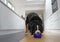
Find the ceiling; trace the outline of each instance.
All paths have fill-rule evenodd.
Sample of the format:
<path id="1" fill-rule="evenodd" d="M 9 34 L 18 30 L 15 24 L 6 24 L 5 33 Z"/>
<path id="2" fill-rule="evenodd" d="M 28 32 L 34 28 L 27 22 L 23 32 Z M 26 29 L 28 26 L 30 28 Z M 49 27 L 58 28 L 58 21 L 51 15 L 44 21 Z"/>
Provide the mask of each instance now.
<path id="1" fill-rule="evenodd" d="M 37 10 L 40 9 L 38 10 L 42 9 L 40 10 L 44 9 L 45 4 L 44 6 L 45 0 L 11 0 L 9 1 L 13 3 L 12 4 L 16 7 L 14 8 L 24 7 L 26 11 L 27 10 L 35 10 L 33 9 Z"/>
<path id="2" fill-rule="evenodd" d="M 25 1 L 25 4 L 26 10 L 41 10 L 39 9 L 43 10 L 44 10 L 45 3 L 44 5 L 45 1 L 43 0 L 32 0 L 30 1 Z"/>
<path id="3" fill-rule="evenodd" d="M 14 6 L 16 10 L 20 12 L 21 8 L 23 11 L 24 9 L 26 13 L 33 11 L 33 12 L 37 12 L 41 14 L 43 13 L 45 8 L 44 9 L 45 5 L 45 0 L 9 0 Z"/>

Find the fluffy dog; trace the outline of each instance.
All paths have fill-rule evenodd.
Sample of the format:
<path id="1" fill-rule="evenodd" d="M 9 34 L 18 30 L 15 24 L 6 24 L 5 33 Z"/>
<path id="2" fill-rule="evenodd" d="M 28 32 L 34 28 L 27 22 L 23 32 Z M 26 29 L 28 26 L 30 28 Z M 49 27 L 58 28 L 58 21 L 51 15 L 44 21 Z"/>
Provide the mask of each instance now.
<path id="1" fill-rule="evenodd" d="M 28 29 L 31 33 L 32 36 L 34 33 L 43 33 L 44 29 L 42 23 L 43 25 L 42 21 L 39 16 L 35 13 L 31 13 L 27 16 L 26 21 L 26 26 L 28 23 Z"/>

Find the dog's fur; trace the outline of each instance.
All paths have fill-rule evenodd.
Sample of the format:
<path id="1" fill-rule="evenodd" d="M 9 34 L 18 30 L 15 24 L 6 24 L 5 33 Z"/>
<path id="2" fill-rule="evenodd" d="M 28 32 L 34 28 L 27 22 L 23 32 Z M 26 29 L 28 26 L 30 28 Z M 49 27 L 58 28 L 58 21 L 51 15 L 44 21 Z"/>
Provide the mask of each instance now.
<path id="1" fill-rule="evenodd" d="M 28 23 L 28 28 L 32 35 L 36 32 L 37 28 L 38 28 L 38 29 L 40 32 L 40 34 L 41 32 L 42 34 L 44 29 L 42 25 L 42 21 L 39 16 L 35 13 L 30 13 L 27 17 L 26 22 L 26 26 Z M 39 27 L 37 27 L 37 26 L 38 26 Z"/>

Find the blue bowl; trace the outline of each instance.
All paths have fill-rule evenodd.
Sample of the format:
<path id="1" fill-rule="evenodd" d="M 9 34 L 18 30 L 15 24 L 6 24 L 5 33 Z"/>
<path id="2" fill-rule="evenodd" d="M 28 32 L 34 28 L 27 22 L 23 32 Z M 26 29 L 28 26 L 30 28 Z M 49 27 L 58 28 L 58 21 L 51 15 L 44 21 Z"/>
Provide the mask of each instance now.
<path id="1" fill-rule="evenodd" d="M 34 38 L 41 38 L 42 36 L 42 34 L 40 33 L 36 33 L 35 35 L 34 33 Z"/>

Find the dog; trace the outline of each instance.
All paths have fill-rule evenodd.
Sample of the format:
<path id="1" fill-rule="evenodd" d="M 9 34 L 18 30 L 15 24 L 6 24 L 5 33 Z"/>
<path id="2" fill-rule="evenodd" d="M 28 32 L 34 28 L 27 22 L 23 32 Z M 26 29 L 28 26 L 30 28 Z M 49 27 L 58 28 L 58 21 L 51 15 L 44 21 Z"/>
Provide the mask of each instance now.
<path id="1" fill-rule="evenodd" d="M 27 16 L 26 21 L 26 26 L 28 23 L 28 30 L 30 31 L 31 35 L 34 35 L 34 33 L 43 33 L 44 29 L 42 23 L 43 25 L 41 18 L 35 13 L 31 13 Z"/>

